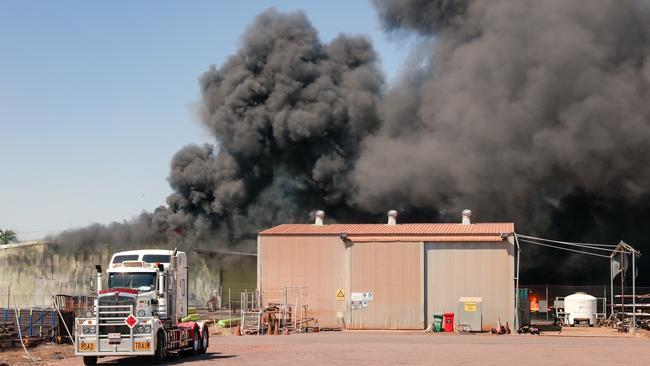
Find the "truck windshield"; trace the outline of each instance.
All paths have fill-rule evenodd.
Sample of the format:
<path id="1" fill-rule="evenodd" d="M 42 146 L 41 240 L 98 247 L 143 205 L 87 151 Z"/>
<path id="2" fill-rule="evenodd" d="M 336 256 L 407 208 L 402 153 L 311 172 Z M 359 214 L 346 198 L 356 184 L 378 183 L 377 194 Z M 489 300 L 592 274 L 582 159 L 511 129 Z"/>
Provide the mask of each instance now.
<path id="1" fill-rule="evenodd" d="M 109 275 L 108 286 L 110 288 L 125 288 L 136 289 L 140 292 L 154 291 L 156 283 L 156 273 L 145 273 L 139 272 L 137 273 L 112 273 Z"/>

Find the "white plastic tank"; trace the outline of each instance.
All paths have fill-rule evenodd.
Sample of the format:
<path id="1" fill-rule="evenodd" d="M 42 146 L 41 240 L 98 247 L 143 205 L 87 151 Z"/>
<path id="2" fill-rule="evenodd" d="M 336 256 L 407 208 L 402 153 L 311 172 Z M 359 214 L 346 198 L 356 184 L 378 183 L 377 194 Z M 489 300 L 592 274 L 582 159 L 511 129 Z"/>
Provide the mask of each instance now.
<path id="1" fill-rule="evenodd" d="M 567 315 L 567 325 L 573 325 L 586 322 L 591 326 L 596 325 L 597 299 L 595 297 L 583 292 L 579 292 L 565 297 L 564 302 L 565 312 Z"/>

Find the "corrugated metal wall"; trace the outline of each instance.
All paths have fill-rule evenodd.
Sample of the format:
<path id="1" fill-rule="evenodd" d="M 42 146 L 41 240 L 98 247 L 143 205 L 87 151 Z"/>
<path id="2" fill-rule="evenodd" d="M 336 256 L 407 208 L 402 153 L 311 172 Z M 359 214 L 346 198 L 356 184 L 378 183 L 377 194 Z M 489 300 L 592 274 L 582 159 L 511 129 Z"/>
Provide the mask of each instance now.
<path id="1" fill-rule="evenodd" d="M 345 248 L 340 238 L 331 236 L 261 236 L 258 242 L 258 288 L 272 296 L 271 293 L 287 286 L 304 286 L 308 287 L 309 314 L 317 318 L 321 327 L 343 327 L 342 323 L 338 321 L 337 312 L 345 313 L 345 301 L 336 301 L 336 294 L 338 289 L 345 289 Z"/>
<path id="2" fill-rule="evenodd" d="M 369 242 L 367 243 L 355 243 L 350 249 L 350 292 L 372 292 L 374 299 L 368 302 L 368 306 L 358 310 L 351 310 L 349 328 L 354 329 L 424 329 L 424 319 L 423 244 L 416 242 Z"/>
<path id="3" fill-rule="evenodd" d="M 458 297 L 483 297 L 483 329 L 488 330 L 496 326 L 496 320 L 499 316 L 504 325 L 506 321 L 510 321 L 510 326 L 514 327 L 514 277 L 513 246 L 508 241 L 498 242 L 471 243 L 429 242 L 425 243 L 426 255 L 427 322 L 431 323 L 433 312 L 458 312 Z"/>
<path id="4" fill-rule="evenodd" d="M 95 264 L 101 264 L 105 271 L 108 267 L 108 263 L 113 253 L 122 250 L 103 245 L 95 247 L 90 246 L 81 248 L 68 243 L 44 242 L 36 245 L 20 244 L 0 247 L 0 305 L 6 304 L 7 293 L 11 293 L 12 299 L 22 306 L 47 306 L 51 304 L 53 295 L 62 294 L 77 296 L 82 295 L 94 295 L 90 290 L 90 283 L 95 281 L 96 275 Z M 193 306 L 205 307 L 211 295 L 218 293 L 221 283 L 223 288 L 223 303 L 226 304 L 228 291 L 230 288 L 233 301 L 239 301 L 239 291 L 245 289 L 254 290 L 256 286 L 254 267 L 256 259 L 248 257 L 238 257 L 234 260 L 224 260 L 222 256 L 200 255 L 188 249 L 189 279 L 189 303 Z"/>
<path id="5" fill-rule="evenodd" d="M 67 248 L 63 244 L 42 242 L 32 245 L 19 244 L 4 246 L 0 249 L 0 302 L 0 306 L 6 306 L 7 294 L 11 295 L 10 306 L 15 301 L 17 306 L 47 306 L 52 304 L 52 296 L 57 294 L 78 295 L 93 295 L 90 291 L 90 283 L 94 280 L 96 272 L 94 268 L 95 263 L 107 263 L 110 257 L 107 248 L 102 248 L 95 251 L 85 248 L 74 251 Z"/>
<path id="6" fill-rule="evenodd" d="M 463 297 L 483 297 L 483 329 L 495 328 L 497 316 L 514 326 L 514 278 L 513 247 L 508 241 L 498 242 L 381 242 L 354 243 L 347 250 L 338 236 L 260 236 L 258 242 L 258 288 L 266 292 L 278 290 L 286 286 L 304 286 L 309 288 L 309 313 L 317 318 L 321 327 L 343 327 L 338 315 L 345 314 L 347 329 L 422 329 L 430 322 L 434 312 L 458 312 L 458 298 Z M 374 300 L 361 310 L 350 310 L 351 292 L 373 292 Z M 345 289 L 345 301 L 336 301 L 336 292 L 340 289 Z"/>

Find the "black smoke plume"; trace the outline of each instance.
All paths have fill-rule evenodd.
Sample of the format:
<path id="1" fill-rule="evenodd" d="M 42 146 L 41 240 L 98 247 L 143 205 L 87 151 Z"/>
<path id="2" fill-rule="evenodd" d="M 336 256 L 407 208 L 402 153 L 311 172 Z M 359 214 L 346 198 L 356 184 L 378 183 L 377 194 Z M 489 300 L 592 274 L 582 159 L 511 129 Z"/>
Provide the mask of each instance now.
<path id="1" fill-rule="evenodd" d="M 377 130 L 380 124 L 378 113 L 379 95 L 383 81 L 371 43 L 367 38 L 341 35 L 328 44 L 321 42 L 316 31 L 302 12 L 284 14 L 271 9 L 259 15 L 243 36 L 241 48 L 220 67 L 213 67 L 199 78 L 202 95 L 201 121 L 216 139 L 218 146 L 188 146 L 177 153 L 172 162 L 172 170 L 169 180 L 175 191 L 168 199 L 170 211 L 187 215 L 181 222 L 200 232 L 225 232 L 227 240 L 237 242 L 248 234 L 276 223 L 303 219 L 309 210 L 324 206 L 333 214 L 339 211 L 341 216 L 355 217 L 348 204 L 351 185 L 348 175 L 360 150 L 360 143 L 365 136 Z"/>
<path id="2" fill-rule="evenodd" d="M 366 139 L 352 175 L 357 192 L 353 197 L 358 206 L 373 210 L 406 202 L 425 208 L 435 208 L 457 213 L 464 207 L 472 207 L 482 221 L 513 220 L 521 232 L 572 240 L 617 243 L 621 238 L 641 249 L 650 247 L 649 229 L 640 222 L 648 219 L 650 170 L 644 168 L 650 164 L 650 41 L 650 2 L 630 0 L 565 1 L 460 1 L 374 0 L 384 28 L 398 37 L 413 33 L 431 42 L 420 42 L 430 47 L 418 50 L 417 67 L 405 68 L 399 82 L 387 92 L 381 103 L 382 127 Z M 528 280 L 580 281 L 607 280 L 608 261 L 591 261 L 561 252 L 528 248 Z"/>
<path id="3" fill-rule="evenodd" d="M 240 49 L 220 66 L 213 66 L 199 78 L 201 94 L 200 121 L 214 137 L 215 144 L 185 146 L 172 158 L 169 182 L 174 191 L 167 199 L 167 204 L 127 222 L 93 226 L 63 233 L 59 239 L 69 244 L 69 248 L 91 248 L 97 245 L 110 245 L 113 250 L 146 246 L 190 249 L 215 249 L 254 252 L 256 232 L 280 222 L 302 222 L 316 209 L 325 209 L 331 217 L 346 220 L 374 220 L 376 216 L 348 205 L 352 184 L 349 177 L 364 137 L 381 127 L 378 110 L 383 79 L 372 44 L 367 37 L 342 35 L 327 43 L 321 41 L 316 30 L 302 12 L 280 13 L 272 9 L 261 13 L 242 35 Z M 245 263 L 254 274 L 255 264 Z"/>
<path id="4" fill-rule="evenodd" d="M 174 156 L 169 181 L 174 190 L 166 205 L 114 231 L 134 242 L 153 240 L 197 246 L 237 245 L 253 250 L 256 231 L 282 222 L 306 222 L 310 211 L 323 207 L 331 220 L 347 222 L 382 222 L 387 208 L 401 210 L 399 221 L 457 221 L 462 208 L 472 208 L 478 221 L 514 221 L 519 232 L 567 240 L 617 243 L 620 238 L 642 250 L 650 248 L 649 209 L 650 102 L 650 2 L 641 0 L 533 1 L 374 0 L 382 26 L 394 37 L 417 37 L 417 46 L 396 82 L 386 86 L 373 47 L 367 37 L 342 35 L 325 44 L 302 12 L 280 13 L 274 10 L 264 11 L 244 33 L 239 51 L 201 76 L 201 122 L 215 138 L 215 145 L 185 147 Z M 585 259 L 562 252 L 525 248 L 526 271 L 523 278 L 532 281 L 603 283 L 607 278 L 607 261 Z M 644 267 L 650 265 L 646 255 L 641 259 L 641 282 L 650 278 Z"/>

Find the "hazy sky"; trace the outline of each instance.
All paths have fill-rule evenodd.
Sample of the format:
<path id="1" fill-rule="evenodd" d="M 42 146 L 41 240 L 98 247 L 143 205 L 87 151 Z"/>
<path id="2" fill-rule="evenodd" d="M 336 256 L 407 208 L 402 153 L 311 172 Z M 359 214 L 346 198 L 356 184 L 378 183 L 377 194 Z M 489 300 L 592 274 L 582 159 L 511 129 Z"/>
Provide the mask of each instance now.
<path id="1" fill-rule="evenodd" d="M 236 50 L 242 32 L 258 13 L 271 6 L 283 11 L 303 9 L 326 42 L 342 32 L 371 36 L 388 78 L 395 76 L 409 48 L 405 41 L 393 42 L 380 31 L 374 10 L 366 0 L 349 1 L 106 1 L 47 1 L 37 2 L 0 0 L 0 229 L 12 228 L 22 240 L 36 238 L 68 228 L 127 219 L 163 204 L 171 191 L 166 180 L 171 158 L 178 149 L 189 143 L 214 142 L 195 120 L 192 107 L 199 97 L 197 77 L 212 64 L 220 64 Z"/>

